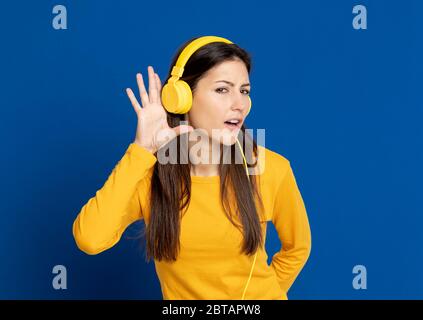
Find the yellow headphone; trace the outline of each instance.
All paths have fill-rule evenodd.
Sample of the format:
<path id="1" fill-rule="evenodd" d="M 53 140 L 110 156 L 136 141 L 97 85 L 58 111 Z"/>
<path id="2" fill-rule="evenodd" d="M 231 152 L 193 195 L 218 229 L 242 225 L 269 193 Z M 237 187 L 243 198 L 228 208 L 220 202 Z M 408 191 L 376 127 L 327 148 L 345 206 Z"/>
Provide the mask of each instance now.
<path id="1" fill-rule="evenodd" d="M 221 37 L 211 36 L 203 36 L 192 41 L 185 47 L 179 56 L 176 63 L 171 72 L 171 76 L 162 89 L 161 97 L 164 108 L 169 112 L 177 114 L 185 114 L 191 109 L 192 103 L 192 92 L 190 86 L 184 81 L 179 79 L 182 77 L 185 65 L 193 53 L 203 46 L 213 42 L 222 42 L 230 44 L 233 43 L 229 40 Z M 248 112 L 250 112 L 252 103 L 250 97 L 248 97 L 250 103 Z"/>
<path id="2" fill-rule="evenodd" d="M 213 36 L 203 36 L 194 40 L 187 45 L 180 54 L 175 65 L 172 69 L 171 76 L 165 85 L 163 86 L 161 95 L 162 105 L 168 112 L 176 114 L 185 114 L 191 109 L 192 103 L 192 92 L 190 86 L 184 81 L 179 79 L 182 77 L 185 65 L 192 54 L 204 45 L 214 42 L 222 42 L 230 44 L 234 43 L 229 40 L 221 37 Z M 253 264 L 241 299 L 244 300 L 245 294 L 250 281 L 255 264 L 258 251 L 255 254 Z M 237 143 L 241 152 L 246 170 L 248 180 L 250 180 L 245 156 L 239 141 L 237 138 Z M 250 112 L 252 103 L 249 96 L 249 108 L 247 114 Z"/>

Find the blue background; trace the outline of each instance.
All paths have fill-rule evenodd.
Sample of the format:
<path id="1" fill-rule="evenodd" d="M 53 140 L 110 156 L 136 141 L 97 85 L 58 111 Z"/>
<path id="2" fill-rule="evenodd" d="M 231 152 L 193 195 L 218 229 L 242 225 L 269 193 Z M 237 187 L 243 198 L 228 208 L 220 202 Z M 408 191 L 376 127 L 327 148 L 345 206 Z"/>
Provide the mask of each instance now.
<path id="1" fill-rule="evenodd" d="M 21 1 L 2 5 L 0 21 L 1 43 L 1 155 L 0 248 L 0 299 L 163 299 L 153 262 L 147 264 L 138 241 L 122 239 L 116 246 L 96 256 L 88 256 L 77 249 L 71 231 L 72 223 L 81 208 L 102 185 L 134 137 L 137 120 L 125 92 L 126 87 L 136 88 L 135 72 L 147 73 L 147 65 L 153 65 L 162 79 L 166 76 L 171 58 L 182 43 L 194 36 L 217 35 L 230 39 L 249 51 L 254 59 L 251 76 L 253 108 L 247 120 L 248 128 L 266 128 L 266 147 L 283 155 L 290 160 L 307 208 L 313 235 L 313 246 L 310 258 L 288 294 L 291 299 L 423 299 L 422 250 L 422 118 L 422 1 L 299 1 L 190 1 L 179 2 L 147 1 Z M 354 30 L 352 7 L 357 4 L 367 5 L 368 30 Z M 54 30 L 52 7 L 58 4 L 67 6 L 68 30 Z M 52 268 L 59 264 L 66 266 L 68 274 L 68 290 L 54 290 Z M 352 285 L 354 266 L 360 264 L 367 267 L 367 290 L 355 290 Z M 269 225 L 267 247 L 270 259 L 280 246 L 274 227 Z M 131 226 L 123 237 L 132 236 L 137 226 Z"/>

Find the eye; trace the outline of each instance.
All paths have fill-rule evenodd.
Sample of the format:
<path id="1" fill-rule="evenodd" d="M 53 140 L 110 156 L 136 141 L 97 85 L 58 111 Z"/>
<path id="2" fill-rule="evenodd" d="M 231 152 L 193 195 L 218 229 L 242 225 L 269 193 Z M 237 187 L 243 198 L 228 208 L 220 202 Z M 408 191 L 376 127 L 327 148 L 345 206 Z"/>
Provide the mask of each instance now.
<path id="1" fill-rule="evenodd" d="M 215 90 L 215 91 L 219 93 L 223 93 L 222 90 L 228 90 L 225 88 L 219 88 Z M 249 95 L 250 94 L 250 90 L 245 90 L 247 89 L 241 91 L 246 95 Z"/>
<path id="2" fill-rule="evenodd" d="M 223 92 L 220 90 L 228 90 L 225 88 L 219 88 L 215 90 L 216 92 L 221 93 Z"/>

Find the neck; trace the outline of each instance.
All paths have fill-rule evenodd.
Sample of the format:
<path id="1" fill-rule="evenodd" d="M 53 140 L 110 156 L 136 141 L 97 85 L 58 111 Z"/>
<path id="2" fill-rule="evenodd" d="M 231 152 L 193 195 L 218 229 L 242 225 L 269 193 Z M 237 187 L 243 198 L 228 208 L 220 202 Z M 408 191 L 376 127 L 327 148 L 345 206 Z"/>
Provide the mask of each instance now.
<path id="1" fill-rule="evenodd" d="M 195 142 L 189 141 L 189 151 L 192 152 L 192 157 L 195 157 L 196 164 L 191 164 L 191 175 L 198 176 L 219 176 L 219 159 L 220 145 L 210 139 L 208 143 L 199 142 Z M 195 150 L 191 150 L 194 145 L 195 145 Z M 214 159 L 212 158 L 212 154 L 216 158 Z"/>

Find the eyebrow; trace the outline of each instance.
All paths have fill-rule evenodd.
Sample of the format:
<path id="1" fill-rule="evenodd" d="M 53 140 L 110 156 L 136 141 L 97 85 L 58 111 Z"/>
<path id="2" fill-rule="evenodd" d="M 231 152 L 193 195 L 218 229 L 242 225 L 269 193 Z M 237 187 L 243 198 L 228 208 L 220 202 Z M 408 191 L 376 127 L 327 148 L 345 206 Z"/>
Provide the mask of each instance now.
<path id="1" fill-rule="evenodd" d="M 231 82 L 226 80 L 219 80 L 214 82 L 224 82 L 232 86 L 233 86 L 235 85 Z M 250 86 L 250 83 L 244 83 L 246 84 L 242 84 L 241 87 L 248 86 Z"/>

